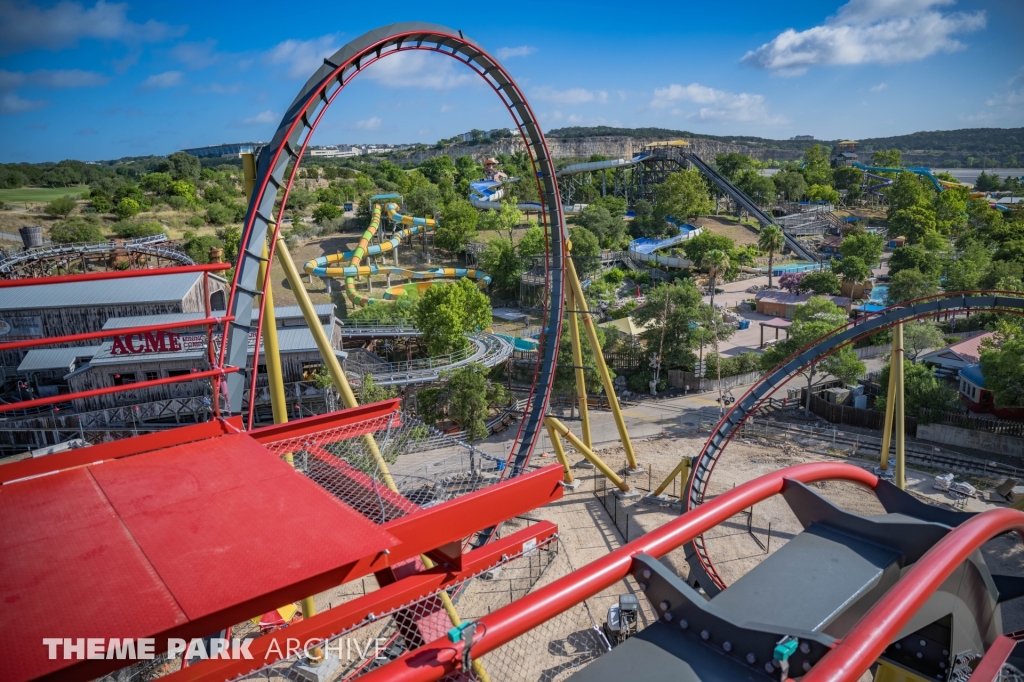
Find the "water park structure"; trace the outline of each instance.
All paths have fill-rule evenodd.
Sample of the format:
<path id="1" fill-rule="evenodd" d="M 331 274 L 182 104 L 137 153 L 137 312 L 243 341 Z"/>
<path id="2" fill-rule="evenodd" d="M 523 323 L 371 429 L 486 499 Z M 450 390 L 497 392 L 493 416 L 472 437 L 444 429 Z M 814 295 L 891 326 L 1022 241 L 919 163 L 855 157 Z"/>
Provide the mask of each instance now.
<path id="1" fill-rule="evenodd" d="M 380 227 L 382 209 L 380 204 L 374 204 L 370 225 L 362 236 L 355 250 L 338 254 L 329 254 L 307 262 L 303 267 L 306 274 L 326 279 L 332 277 L 344 278 L 347 298 L 355 305 L 364 306 L 383 301 L 393 301 L 410 293 L 421 293 L 434 284 L 459 278 L 473 279 L 482 290 L 491 282 L 490 277 L 479 269 L 449 268 L 437 268 L 424 271 L 414 271 L 398 267 L 398 248 L 402 240 L 422 233 L 426 240 L 426 234 L 436 229 L 438 224 L 435 219 L 408 216 L 399 213 L 397 204 L 388 203 L 385 209 L 395 228 L 390 237 L 371 245 Z M 368 286 L 372 287 L 370 277 L 377 274 L 388 275 L 388 285 L 381 299 L 363 296 L 356 292 L 356 277 L 367 277 Z M 384 255 L 392 252 L 395 262 L 395 266 L 360 264 L 373 256 Z M 390 282 L 392 276 L 407 278 L 414 281 L 393 287 Z M 379 197 L 371 197 L 372 202 Z"/>
<path id="2" fill-rule="evenodd" d="M 685 457 L 652 497 L 680 475 L 687 481 L 679 516 L 580 567 L 568 562 L 558 524 L 530 516 L 546 505 L 562 502 L 575 483 L 564 439 L 626 497 L 640 496 L 630 477 L 640 471 L 572 256 L 557 179 L 540 126 L 517 83 L 488 52 L 453 28 L 416 22 L 392 24 L 357 37 L 328 58 L 300 91 L 262 155 L 243 158 L 250 201 L 226 312 L 196 319 L 212 370 L 149 381 L 162 385 L 210 379 L 215 387 L 211 421 L 0 465 L 0 513 L 6 533 L 0 597 L 18 616 L 0 618 L 0 646 L 11 680 L 92 679 L 123 669 L 128 680 L 159 674 L 169 682 L 251 680 L 403 682 L 441 680 L 618 682 L 627 677 L 647 680 L 855 682 L 870 670 L 877 682 L 933 680 L 995 682 L 1024 669 L 1024 642 L 1003 627 L 1003 605 L 1024 595 L 1024 578 L 993 572 L 978 549 L 1007 533 L 1024 540 L 1024 512 L 1010 507 L 971 513 L 927 505 L 905 490 L 902 323 L 939 314 L 974 311 L 1024 315 L 1024 298 L 1016 291 L 949 292 L 874 312 L 793 352 L 724 413 L 695 461 Z M 359 405 L 281 235 L 282 216 L 305 150 L 326 108 L 366 65 L 408 50 L 428 50 L 456 59 L 483 77 L 510 111 L 533 163 L 546 239 L 544 323 L 531 387 L 513 449 L 502 459 L 436 433 L 400 410 L 398 399 Z M 896 428 L 894 482 L 853 464 L 827 460 L 783 468 L 711 497 L 707 485 L 726 447 L 757 407 L 799 370 L 870 334 L 893 328 L 893 363 L 879 468 L 888 468 L 890 431 Z M 269 263 L 276 257 L 285 273 L 345 409 L 290 422 L 282 383 Z M 802 529 L 732 586 L 719 577 L 701 536 L 743 511 L 780 494 Z M 627 466 L 615 471 L 593 449 L 582 350 L 585 337 L 607 397 Z M 628 578 L 629 592 L 645 594 L 645 626 L 611 642 L 595 621 L 587 600 Z M 581 415 L 579 436 L 548 411 L 565 321 Z M 235 627 L 290 602 L 300 602 L 303 619 L 242 644 L 223 644 Z M 829 501 L 813 484 L 840 480 L 869 490 L 884 512 L 870 516 L 850 512 Z M 255 429 L 241 399 L 263 371 L 272 391 L 275 425 Z M 338 270 L 354 283 L 376 232 L 367 231 L 352 255 L 310 266 Z M 0 343 L 0 350 L 111 337 L 119 331 Z M 202 639 L 219 642 L 219 652 L 173 670 L 164 669 Z M 64 282 L 133 280 L 161 270 L 63 275 Z M 86 654 L 86 638 L 117 637 L 122 657 Z M 658 560 L 683 548 L 693 569 L 685 580 Z M 532 459 L 541 427 L 549 434 L 557 464 Z M 247 371 L 247 345 L 263 338 L 266 364 Z M 41 286 L 53 277 L 0 281 L 0 288 Z M 0 407 L 0 413 L 61 401 L 48 397 Z M 163 270 L 222 273 L 227 263 Z M 167 323 L 127 329 L 143 335 L 167 330 Z M 557 578 L 544 572 L 561 560 L 565 572 Z M 333 599 L 318 614 L 315 596 Z M 361 643 L 354 657 L 344 650 L 353 640 Z M 102 393 L 131 391 L 120 384 Z"/>

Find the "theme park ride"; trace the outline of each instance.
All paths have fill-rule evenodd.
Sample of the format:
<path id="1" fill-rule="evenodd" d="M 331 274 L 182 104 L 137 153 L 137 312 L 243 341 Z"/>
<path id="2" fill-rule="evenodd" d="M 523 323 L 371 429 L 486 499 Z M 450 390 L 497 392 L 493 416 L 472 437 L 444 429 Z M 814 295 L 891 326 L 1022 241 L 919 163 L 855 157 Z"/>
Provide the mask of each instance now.
<path id="1" fill-rule="evenodd" d="M 366 306 L 382 300 L 393 301 L 410 293 L 421 293 L 434 284 L 461 278 L 473 279 L 482 290 L 490 283 L 490 277 L 477 269 L 451 268 L 436 268 L 423 271 L 408 270 L 398 266 L 398 247 L 403 239 L 426 233 L 435 230 L 438 224 L 435 219 L 407 216 L 399 213 L 397 204 L 390 203 L 385 206 L 389 219 L 396 225 L 396 229 L 389 239 L 370 245 L 379 230 L 381 218 L 381 205 L 374 205 L 370 223 L 360 240 L 355 250 L 338 254 L 329 254 L 307 262 L 303 268 L 307 274 L 323 278 L 343 277 L 345 281 L 346 295 L 354 305 Z M 372 291 L 372 275 L 387 275 L 389 282 L 382 299 L 360 296 L 356 290 L 356 277 L 365 277 Z M 383 255 L 390 252 L 394 254 L 395 266 L 361 265 L 362 260 L 370 256 Z M 392 276 L 407 278 L 414 281 L 393 287 L 389 284 Z M 340 262 L 343 267 L 332 267 Z M 409 226 L 399 230 L 398 225 Z"/>
<path id="2" fill-rule="evenodd" d="M 1024 536 L 1024 513 L 1005 508 L 972 515 L 925 505 L 902 490 L 900 363 L 895 360 L 891 420 L 897 427 L 897 474 L 892 484 L 860 468 L 838 463 L 809 463 L 762 476 L 715 497 L 704 495 L 725 446 L 761 402 L 802 368 L 865 336 L 910 320 L 965 310 L 1024 314 L 1024 299 L 1014 292 L 957 292 L 885 309 L 799 350 L 764 377 L 725 414 L 694 463 L 683 460 L 674 474 L 688 477 L 683 515 L 581 568 L 568 565 L 553 522 L 521 523 L 522 515 L 559 499 L 573 482 L 562 437 L 629 496 L 633 487 L 593 451 L 587 412 L 583 411 L 581 438 L 546 413 L 563 318 L 567 313 L 578 389 L 586 406 L 579 325 L 592 348 L 631 469 L 637 466 L 568 245 L 557 185 L 543 137 L 523 93 L 499 63 L 458 31 L 428 23 L 388 25 L 354 40 L 330 57 L 302 89 L 258 163 L 245 160 L 251 196 L 227 316 L 197 321 L 209 328 L 210 372 L 156 380 L 166 383 L 212 378 L 216 389 L 214 421 L 0 466 L 0 514 L 5 559 L 0 565 L 0 650 L 10 679 L 92 679 L 138 661 L 124 676 L 131 680 L 160 671 L 170 680 L 462 680 L 577 679 L 852 681 L 876 666 L 876 680 L 998 680 L 1024 665 L 1022 646 L 1004 632 L 1000 604 L 1024 594 L 1022 579 L 992 574 L 978 550 L 989 539 L 1012 530 Z M 491 469 L 493 457 L 436 433 L 399 411 L 396 400 L 359 407 L 327 339 L 318 337 L 325 363 L 347 409 L 288 423 L 277 362 L 268 261 L 278 257 L 314 335 L 321 328 L 278 228 L 303 152 L 326 108 L 359 71 L 381 58 L 415 48 L 459 59 L 487 81 L 510 110 L 534 164 L 548 232 L 546 324 L 530 396 L 512 453 Z M 737 513 L 773 495 L 782 494 L 805 529 L 731 587 L 719 580 L 700 536 Z M 303 621 L 252 639 L 247 657 L 213 657 L 174 671 L 167 638 L 204 638 L 296 600 L 302 603 Z M 628 577 L 643 591 L 655 620 L 613 649 L 591 616 L 587 600 Z M 275 426 L 252 429 L 252 413 L 242 414 L 246 355 L 250 334 L 264 341 L 267 376 L 275 392 Z M 872 489 L 886 513 L 868 518 L 838 509 L 807 486 L 825 480 L 846 480 Z M 152 638 L 156 663 L 133 645 L 123 659 L 95 656 L 90 638 Z M 690 542 L 693 587 L 656 560 Z M 560 464 L 528 469 L 540 427 L 548 429 Z M 154 270 L 67 276 L 62 281 L 140 277 Z M 380 589 L 361 593 L 343 589 L 371 574 Z M 562 560 L 561 577 L 538 584 L 541 575 Z M 57 336 L 28 343 L 35 346 L 84 340 Z M 35 286 L 46 279 L 0 282 L 0 286 Z M 144 335 L 164 328 L 150 324 L 129 331 Z M 46 638 L 65 653 L 50 657 Z M 228 266 L 192 266 L 209 273 Z M 897 331 L 893 355 L 903 356 Z M 365 652 L 367 641 L 387 646 Z M 222 344 L 213 332 L 226 324 Z"/>

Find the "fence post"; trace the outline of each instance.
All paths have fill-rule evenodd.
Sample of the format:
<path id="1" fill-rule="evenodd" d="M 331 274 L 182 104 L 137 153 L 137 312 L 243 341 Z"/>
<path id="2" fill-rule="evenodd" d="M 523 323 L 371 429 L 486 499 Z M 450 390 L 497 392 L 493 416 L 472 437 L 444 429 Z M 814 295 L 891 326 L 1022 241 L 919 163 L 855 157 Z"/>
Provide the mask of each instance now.
<path id="1" fill-rule="evenodd" d="M 770 553 L 771 528 L 771 521 L 769 521 L 768 526 L 768 532 L 766 546 L 766 553 Z"/>

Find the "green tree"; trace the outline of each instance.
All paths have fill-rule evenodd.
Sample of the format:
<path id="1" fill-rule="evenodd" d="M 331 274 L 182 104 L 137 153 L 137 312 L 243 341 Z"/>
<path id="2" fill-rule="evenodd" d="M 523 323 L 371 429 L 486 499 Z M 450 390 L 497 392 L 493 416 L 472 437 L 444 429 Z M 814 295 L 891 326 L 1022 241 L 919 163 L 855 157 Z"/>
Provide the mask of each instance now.
<path id="1" fill-rule="evenodd" d="M 93 243 L 105 241 L 104 235 L 98 225 L 76 217 L 54 224 L 49 231 L 49 239 L 56 244 Z"/>
<path id="2" fill-rule="evenodd" d="M 834 274 L 840 277 L 846 282 L 851 282 L 855 284 L 867 280 L 871 275 L 871 267 L 859 256 L 844 257 L 841 261 L 832 261 L 832 269 Z"/>
<path id="3" fill-rule="evenodd" d="M 892 185 L 886 190 L 887 198 L 889 203 L 887 215 L 891 218 L 898 211 L 921 205 L 926 205 L 930 203 L 929 191 L 924 185 L 920 177 L 910 172 L 903 172 L 898 174 Z"/>
<path id="4" fill-rule="evenodd" d="M 979 289 L 981 280 L 991 265 L 991 252 L 987 247 L 975 241 L 971 241 L 960 254 L 946 260 L 945 265 L 944 286 L 947 291 L 969 291 Z M 892 266 L 890 260 L 890 271 Z"/>
<path id="5" fill-rule="evenodd" d="M 517 246 L 517 250 L 525 268 L 529 268 L 534 259 L 544 255 L 546 250 L 546 240 L 544 231 L 539 225 L 533 224 L 524 234 Z"/>
<path id="6" fill-rule="evenodd" d="M 772 177 L 777 189 L 784 194 L 787 199 L 791 201 L 798 201 L 804 196 L 807 191 L 808 186 L 804 177 L 799 171 L 781 171 Z"/>
<path id="7" fill-rule="evenodd" d="M 820 144 L 816 144 L 804 151 L 804 161 L 801 170 L 808 185 L 821 185 L 830 186 L 832 181 L 832 171 L 829 159 L 829 150 Z"/>
<path id="8" fill-rule="evenodd" d="M 190 180 L 194 182 L 199 180 L 201 175 L 201 163 L 199 159 L 184 152 L 175 152 L 157 165 L 157 171 L 169 173 L 173 180 Z"/>
<path id="9" fill-rule="evenodd" d="M 769 262 L 769 289 L 773 288 L 773 267 L 775 254 L 781 252 L 785 246 L 785 235 L 783 231 L 779 226 L 773 224 L 764 227 L 760 231 L 757 244 L 760 251 L 768 254 Z"/>
<path id="10" fill-rule="evenodd" d="M 504 232 L 507 236 L 508 240 L 512 242 L 514 230 L 522 223 L 522 213 L 518 208 L 514 200 L 502 200 L 500 209 L 485 212 L 478 224 L 480 230 L 495 230 L 500 234 Z"/>
<path id="11" fill-rule="evenodd" d="M 694 168 L 688 170 L 676 172 L 669 175 L 664 182 L 657 186 L 655 197 L 654 217 L 659 223 L 670 217 L 679 222 L 698 215 L 710 213 L 714 207 L 704 180 L 699 171 Z"/>
<path id="12" fill-rule="evenodd" d="M 435 242 L 438 247 L 453 253 L 460 253 L 465 251 L 467 245 L 477 237 L 477 225 L 479 218 L 479 213 L 467 200 L 457 197 L 443 206 L 440 224 L 436 230 Z M 450 158 L 446 156 L 442 158 Z"/>
<path id="13" fill-rule="evenodd" d="M 566 319 L 562 326 L 562 333 L 559 343 L 558 362 L 554 380 L 553 391 L 557 394 L 573 396 L 572 411 L 573 416 L 578 404 L 576 389 L 575 366 L 571 345 L 571 332 L 569 323 Z M 588 393 L 599 394 L 604 391 L 600 375 L 597 370 L 593 350 L 583 331 L 581 320 L 580 324 L 582 367 L 586 368 L 584 372 L 584 379 Z M 595 331 L 602 349 L 608 344 L 605 330 L 595 325 Z M 609 372 L 614 380 L 615 373 L 609 368 Z"/>
<path id="14" fill-rule="evenodd" d="M 444 154 L 426 160 L 420 164 L 420 171 L 433 182 L 438 185 L 446 184 L 450 185 L 454 184 L 457 172 L 456 166 L 448 155 Z"/>
<path id="15" fill-rule="evenodd" d="M 95 195 L 91 197 L 90 202 L 91 207 L 98 213 L 109 213 L 112 207 L 109 197 L 102 195 Z"/>
<path id="16" fill-rule="evenodd" d="M 487 368 L 477 363 L 473 363 L 441 374 L 442 387 L 423 389 L 417 396 L 421 415 L 426 422 L 433 424 L 445 417 L 452 419 L 466 432 L 470 443 L 487 437 L 488 431 L 486 421 L 492 407 L 499 407 L 508 404 L 509 396 L 501 385 L 490 382 L 487 378 Z"/>
<path id="17" fill-rule="evenodd" d="M 937 280 L 942 271 L 942 265 L 939 259 L 934 253 L 927 251 L 921 246 L 916 245 L 901 247 L 894 249 L 889 261 L 889 276 L 893 276 L 902 270 L 911 269 L 917 269 L 928 278 Z"/>
<path id="18" fill-rule="evenodd" d="M 159 195 L 165 195 L 169 194 L 171 184 L 174 180 L 168 172 L 154 172 L 144 175 L 140 181 L 140 187 L 146 191 Z"/>
<path id="19" fill-rule="evenodd" d="M 904 406 L 905 414 L 916 417 L 922 409 L 932 409 L 942 411 L 957 411 L 960 404 L 957 392 L 951 388 L 943 381 L 934 376 L 931 369 L 925 365 L 904 365 Z M 886 409 L 888 385 L 890 380 L 891 364 L 887 363 L 882 370 L 878 381 L 884 390 L 874 399 L 874 409 L 882 411 Z"/>
<path id="20" fill-rule="evenodd" d="M 840 280 L 835 273 L 830 270 L 823 269 L 807 273 L 801 280 L 799 287 L 801 292 L 811 292 L 818 295 L 839 295 L 841 290 Z"/>
<path id="21" fill-rule="evenodd" d="M 422 295 L 415 312 L 416 325 L 421 331 L 429 353 L 433 356 L 445 355 L 469 346 L 467 335 L 489 327 L 492 321 L 490 304 L 487 298 L 470 279 L 461 279 L 451 283 L 437 284 L 427 289 Z"/>
<path id="22" fill-rule="evenodd" d="M 77 207 L 77 203 L 71 196 L 63 196 L 55 199 L 45 205 L 44 212 L 48 215 L 65 219 L 75 211 Z"/>
<path id="23" fill-rule="evenodd" d="M 736 183 L 740 190 L 742 191 L 760 205 L 764 206 L 774 202 L 776 195 L 776 186 L 772 178 L 762 175 L 756 170 L 744 170 L 740 175 Z"/>
<path id="24" fill-rule="evenodd" d="M 139 202 L 129 197 L 125 197 L 118 202 L 114 209 L 114 213 L 120 220 L 127 220 L 137 216 L 141 209 Z"/>
<path id="25" fill-rule="evenodd" d="M 157 221 L 131 222 L 130 221 L 119 221 L 112 226 L 112 231 L 119 237 L 125 239 L 133 239 L 142 237 L 153 236 L 166 233 L 161 223 Z"/>
<path id="26" fill-rule="evenodd" d="M 871 165 L 879 167 L 894 168 L 901 168 L 903 164 L 902 159 L 902 152 L 898 149 L 895 148 L 891 149 L 884 149 L 873 152 L 871 159 Z"/>
<path id="27" fill-rule="evenodd" d="M 480 253 L 480 261 L 483 268 L 492 278 L 492 284 L 496 292 L 507 299 L 512 299 L 518 296 L 522 271 L 522 263 L 512 242 L 501 237 L 487 242 L 485 249 Z"/>
<path id="28" fill-rule="evenodd" d="M 406 208 L 409 212 L 416 216 L 432 217 L 440 211 L 441 201 L 440 191 L 437 186 L 427 183 L 415 187 L 408 192 L 405 197 Z"/>
<path id="29" fill-rule="evenodd" d="M 197 263 L 204 264 L 211 262 L 210 253 L 211 249 L 223 249 L 224 245 L 222 241 L 217 237 L 213 235 L 199 235 L 192 231 L 186 231 L 184 234 L 185 241 L 183 245 L 183 249 L 190 258 Z"/>
<path id="30" fill-rule="evenodd" d="M 833 186 L 838 190 L 847 190 L 847 199 L 852 200 L 858 199 L 862 194 L 862 189 L 864 177 L 864 172 L 857 168 L 850 166 L 843 166 L 833 170 Z"/>
<path id="31" fill-rule="evenodd" d="M 904 324 L 904 347 L 905 355 L 915 364 L 920 354 L 929 349 L 939 348 L 945 345 L 944 336 L 936 323 L 930 321 L 920 320 Z"/>
<path id="32" fill-rule="evenodd" d="M 479 180 L 483 177 L 483 168 L 470 156 L 464 155 L 455 159 L 454 163 L 458 176 L 458 180 L 472 182 Z"/>
<path id="33" fill-rule="evenodd" d="M 1001 189 L 1001 183 L 997 174 L 989 174 L 983 169 L 977 178 L 974 185 L 975 190 L 982 192 L 997 191 Z"/>
<path id="34" fill-rule="evenodd" d="M 766 371 L 773 368 L 799 349 L 821 338 L 833 335 L 847 324 L 847 312 L 824 297 L 813 297 L 805 304 L 797 307 L 788 339 L 770 346 L 762 356 L 762 366 Z M 810 395 L 814 377 L 821 373 L 833 376 L 844 383 L 851 383 L 865 372 L 865 366 L 858 358 L 852 346 L 847 346 L 824 358 L 813 361 L 808 367 L 800 372 L 807 380 L 808 401 L 805 407 L 806 413 L 810 417 Z"/>
<path id="35" fill-rule="evenodd" d="M 888 292 L 888 304 L 892 305 L 933 295 L 938 292 L 936 284 L 922 273 L 917 268 L 902 270 L 891 277 Z"/>
<path id="36" fill-rule="evenodd" d="M 715 164 L 720 174 L 735 183 L 742 172 L 753 167 L 753 161 L 749 156 L 739 153 L 731 152 L 717 154 L 715 158 Z"/>
<path id="37" fill-rule="evenodd" d="M 338 207 L 331 203 L 321 203 L 316 206 L 312 213 L 312 217 L 315 222 L 319 224 L 339 219 L 342 214 Z"/>
<path id="38" fill-rule="evenodd" d="M 708 251 L 715 250 L 720 250 L 729 254 L 731 259 L 736 255 L 735 243 L 729 237 L 704 231 L 696 237 L 684 242 L 682 247 L 687 259 L 699 265 Z"/>
<path id="39" fill-rule="evenodd" d="M 967 205 L 969 194 L 965 187 L 953 187 L 941 192 L 936 196 L 934 209 L 936 229 L 944 235 L 957 235 L 966 227 L 968 218 Z"/>
<path id="40" fill-rule="evenodd" d="M 922 243 L 929 232 L 934 232 L 936 225 L 936 213 L 929 205 L 916 205 L 895 211 L 890 217 L 890 229 L 897 235 L 905 236 L 911 244 Z"/>
<path id="41" fill-rule="evenodd" d="M 609 209 L 602 206 L 589 205 L 575 219 L 575 223 L 585 228 L 597 237 L 602 247 L 607 248 L 618 248 L 627 238 L 626 226 L 621 217 L 613 216 Z"/>
<path id="42" fill-rule="evenodd" d="M 392 386 L 379 386 L 374 380 L 371 374 L 368 373 L 363 375 L 360 386 L 358 387 L 357 398 L 360 405 L 366 405 L 394 398 L 397 394 L 396 388 Z M 333 381 L 326 371 L 327 377 L 326 385 L 321 388 L 333 387 Z"/>
<path id="43" fill-rule="evenodd" d="M 730 265 L 730 261 L 728 253 L 719 249 L 714 249 L 704 254 L 699 266 L 708 273 L 710 281 L 711 296 L 710 303 L 713 309 L 715 291 L 717 279 L 725 274 L 729 269 Z"/>
<path id="44" fill-rule="evenodd" d="M 839 192 L 828 185 L 812 184 L 807 190 L 806 194 L 809 201 L 816 202 L 821 202 L 834 205 L 839 203 Z"/>
<path id="45" fill-rule="evenodd" d="M 632 317 L 636 324 L 644 328 L 641 338 L 649 353 L 653 354 L 662 348 L 661 370 L 693 368 L 697 357 L 696 350 L 703 344 L 713 341 L 713 332 L 718 331 L 718 340 L 725 340 L 735 331 L 733 326 L 722 324 L 709 324 L 716 314 L 708 304 L 703 303 L 701 295 L 691 280 L 687 279 L 673 284 L 659 284 L 648 291 L 644 303 L 633 312 Z"/>
<path id="46" fill-rule="evenodd" d="M 854 257 L 859 257 L 867 264 L 872 267 L 877 264 L 884 250 L 884 238 L 879 235 L 866 232 L 847 236 L 840 245 L 840 252 L 843 258 Z"/>
<path id="47" fill-rule="evenodd" d="M 981 348 L 981 367 L 986 389 L 993 392 L 996 408 L 1024 406 L 1024 333 L 1019 326 L 1003 322 L 999 328 L 994 344 Z"/>
<path id="48" fill-rule="evenodd" d="M 583 279 L 600 270 L 600 245 L 596 237 L 584 227 L 573 227 L 569 229 L 570 240 L 572 245 L 571 256 L 579 277 Z"/>

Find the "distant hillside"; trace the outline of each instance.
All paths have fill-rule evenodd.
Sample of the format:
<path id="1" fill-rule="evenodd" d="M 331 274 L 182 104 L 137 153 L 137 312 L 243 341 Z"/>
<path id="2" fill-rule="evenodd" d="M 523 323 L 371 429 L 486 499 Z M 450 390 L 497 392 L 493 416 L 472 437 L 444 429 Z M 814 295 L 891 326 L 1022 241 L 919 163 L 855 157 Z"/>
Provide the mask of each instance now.
<path id="1" fill-rule="evenodd" d="M 1024 164 L 1024 128 L 971 128 L 945 131 L 924 131 L 898 136 L 860 139 L 861 151 L 869 152 L 879 149 L 897 148 L 902 151 L 906 162 L 933 165 L 967 165 Z M 590 137 L 614 137 L 618 136 L 651 139 L 692 138 L 713 140 L 718 142 L 799 152 L 816 143 L 832 147 L 838 140 L 776 140 L 751 136 L 717 136 L 660 128 L 621 128 L 598 126 L 560 128 L 549 131 L 546 135 L 553 138 L 571 139 Z"/>

